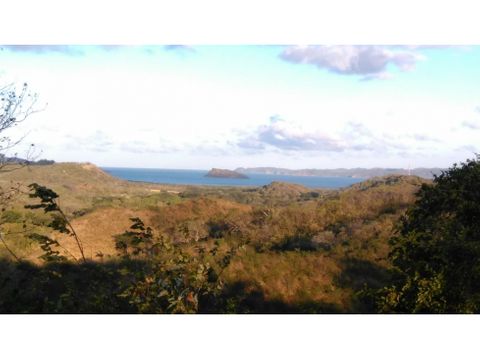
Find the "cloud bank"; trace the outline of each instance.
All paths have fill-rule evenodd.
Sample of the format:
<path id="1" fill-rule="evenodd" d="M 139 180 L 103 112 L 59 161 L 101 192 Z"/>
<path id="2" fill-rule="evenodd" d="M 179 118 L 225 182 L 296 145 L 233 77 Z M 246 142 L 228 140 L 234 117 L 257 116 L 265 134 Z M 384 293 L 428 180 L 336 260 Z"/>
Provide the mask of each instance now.
<path id="1" fill-rule="evenodd" d="M 45 45 L 47 44 L 42 45 L 38 44 L 39 45 L 1 45 L 0 47 L 2 50 L 6 50 L 14 52 L 19 52 L 39 54 L 54 53 L 59 53 L 69 55 L 80 55 L 84 53 L 76 46 L 60 45 Z"/>
<path id="2" fill-rule="evenodd" d="M 461 126 L 464 128 L 472 130 L 480 130 L 480 119 L 476 118 L 477 119 L 470 120 L 466 120 L 461 123 Z M 474 109 L 475 113 L 479 114 L 480 112 L 480 106 L 476 106 Z"/>
<path id="3" fill-rule="evenodd" d="M 167 45 L 163 46 L 159 45 L 122 45 L 116 44 L 94 45 L 48 45 L 36 44 L 34 45 L 0 45 L 0 49 L 18 53 L 42 54 L 55 53 L 67 55 L 85 55 L 88 48 L 95 48 L 107 52 L 112 52 L 119 51 L 130 48 L 136 48 L 150 55 L 154 54 L 156 50 L 163 49 L 168 52 L 170 52 L 182 54 L 195 53 L 195 49 L 193 47 L 185 45 Z"/>
<path id="4" fill-rule="evenodd" d="M 480 130 L 480 121 L 473 121 L 467 120 L 462 122 L 462 127 L 464 127 L 468 129 L 475 130 Z"/>
<path id="5" fill-rule="evenodd" d="M 382 46 L 347 46 L 343 45 L 327 46 L 320 45 L 318 46 L 292 46 L 288 47 L 280 54 L 280 58 L 288 62 L 299 64 L 309 64 L 334 73 L 345 75 L 358 75 L 362 76 L 362 80 L 385 79 L 391 75 L 387 72 L 387 67 L 390 63 L 402 71 L 409 71 L 413 69 L 416 63 L 424 58 L 421 54 L 416 53 L 414 50 L 398 47 L 397 48 Z"/>
<path id="6" fill-rule="evenodd" d="M 416 149 L 423 146 L 431 146 L 437 144 L 439 140 L 426 134 L 417 133 L 407 134 L 376 134 L 371 129 L 359 122 L 348 121 L 337 134 L 328 134 L 315 131 L 307 131 L 292 123 L 273 115 L 266 125 L 260 126 L 247 135 L 241 135 L 235 145 L 239 148 L 250 153 L 262 153 L 270 151 L 279 151 L 287 154 L 302 153 L 332 153 L 349 152 L 353 153 L 364 152 L 371 154 L 396 154 Z"/>
<path id="7" fill-rule="evenodd" d="M 343 151 L 343 147 L 335 139 L 320 133 L 310 133 L 292 125 L 277 116 L 273 116 L 267 125 L 263 125 L 256 129 L 255 133 L 239 140 L 237 143 L 238 147 L 248 150 L 261 150 L 269 148 L 290 151 Z"/>
<path id="8" fill-rule="evenodd" d="M 195 52 L 195 50 L 192 46 L 184 45 L 168 45 L 164 46 L 164 49 L 168 51 L 172 51 L 189 52 Z"/>

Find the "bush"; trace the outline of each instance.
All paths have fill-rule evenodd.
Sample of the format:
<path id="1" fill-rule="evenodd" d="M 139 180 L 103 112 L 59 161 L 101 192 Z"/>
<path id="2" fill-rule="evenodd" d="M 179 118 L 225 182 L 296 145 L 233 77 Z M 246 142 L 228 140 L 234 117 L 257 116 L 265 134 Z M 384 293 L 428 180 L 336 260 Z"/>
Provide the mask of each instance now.
<path id="1" fill-rule="evenodd" d="M 37 161 L 34 161 L 30 164 L 33 165 L 52 165 L 56 162 L 53 160 L 41 159 Z"/>
<path id="2" fill-rule="evenodd" d="M 282 242 L 278 244 L 273 247 L 274 250 L 285 251 L 292 251 L 296 250 L 303 251 L 315 251 L 323 247 L 314 240 L 314 235 L 311 230 L 307 229 L 299 229 L 292 235 L 286 236 Z"/>
<path id="3" fill-rule="evenodd" d="M 391 239 L 393 249 L 389 256 L 395 268 L 396 281 L 381 290 L 378 295 L 380 311 L 389 312 L 422 313 L 480 313 L 480 155 L 476 158 L 455 166 L 435 177 L 432 185 L 423 185 L 419 191 L 417 200 L 403 219 L 397 235 Z"/>

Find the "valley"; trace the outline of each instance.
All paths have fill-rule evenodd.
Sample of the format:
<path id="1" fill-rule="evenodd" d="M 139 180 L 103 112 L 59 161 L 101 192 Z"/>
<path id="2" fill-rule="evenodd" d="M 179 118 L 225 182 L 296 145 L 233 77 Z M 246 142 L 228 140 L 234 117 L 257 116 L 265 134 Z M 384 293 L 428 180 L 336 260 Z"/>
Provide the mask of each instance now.
<path id="1" fill-rule="evenodd" d="M 237 312 L 366 312 L 373 310 L 357 299 L 357 293 L 365 286 L 381 287 L 386 279 L 390 264 L 387 258 L 390 249 L 388 242 L 400 217 L 414 201 L 416 192 L 427 180 L 412 176 L 389 176 L 370 179 L 339 190 L 313 189 L 294 184 L 277 182 L 257 187 L 227 187 L 166 185 L 124 181 L 111 176 L 92 164 L 60 163 L 51 165 L 28 167 L 0 175 L 1 188 L 16 185 L 22 190 L 2 214 L 3 237 L 11 250 L 24 261 L 41 266 L 42 248 L 28 236 L 33 232 L 50 236 L 58 242 L 60 255 L 79 257 L 79 250 L 70 235 L 60 233 L 48 227 L 49 215 L 41 210 L 24 209 L 24 205 L 35 203 L 35 199 L 30 198 L 26 186 L 30 183 L 37 183 L 51 189 L 59 195 L 58 202 L 81 240 L 89 263 L 117 262 L 119 258 L 118 244 L 114 240 L 130 228 L 132 218 L 139 218 L 156 234 L 189 252 L 195 251 L 200 245 L 208 248 L 218 245 L 220 253 L 242 243 L 242 251 L 237 252 L 227 267 L 222 271 L 223 295 Z M 10 254 L 2 247 L 0 251 L 2 258 L 12 261 Z M 225 307 L 211 311 L 229 312 Z"/>

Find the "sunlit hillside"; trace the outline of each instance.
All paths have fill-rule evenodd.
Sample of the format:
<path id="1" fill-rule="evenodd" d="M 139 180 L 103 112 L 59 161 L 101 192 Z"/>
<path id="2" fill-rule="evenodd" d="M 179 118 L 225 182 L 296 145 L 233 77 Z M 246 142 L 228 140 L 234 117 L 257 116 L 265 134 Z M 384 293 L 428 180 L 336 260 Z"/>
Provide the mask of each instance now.
<path id="1" fill-rule="evenodd" d="M 88 261 L 100 263 L 117 259 L 118 249 L 114 240 L 130 227 L 132 218 L 140 218 L 157 234 L 188 251 L 193 250 L 200 244 L 210 247 L 217 243 L 222 250 L 240 243 L 246 244 L 243 250 L 237 253 L 223 273 L 225 283 L 224 296 L 231 299 L 237 312 L 348 312 L 369 311 L 368 305 L 357 302 L 355 294 L 364 286 L 381 286 L 386 279 L 386 270 L 390 265 L 386 258 L 389 250 L 388 240 L 392 235 L 399 218 L 414 200 L 414 195 L 425 180 L 416 177 L 392 176 L 372 179 L 341 190 L 309 189 L 299 185 L 284 183 L 273 183 L 264 187 L 240 188 L 176 186 L 129 182 L 113 178 L 91 164 L 62 163 L 53 165 L 27 167 L 0 175 L 0 185 L 21 183 L 26 193 L 28 183 L 38 183 L 52 189 L 60 195 L 58 202 L 66 211 L 73 227 L 81 240 Z M 23 209 L 24 204 L 32 204 L 39 201 L 22 194 L 1 214 L 5 228 L 4 238 L 11 249 L 23 259 L 42 265 L 42 248 L 28 237 L 30 232 L 39 232 L 59 241 L 61 255 L 80 257 L 79 251 L 71 236 L 52 231 L 48 226 L 51 216 L 40 210 Z M 9 260 L 10 254 L 2 248 L 2 257 Z"/>

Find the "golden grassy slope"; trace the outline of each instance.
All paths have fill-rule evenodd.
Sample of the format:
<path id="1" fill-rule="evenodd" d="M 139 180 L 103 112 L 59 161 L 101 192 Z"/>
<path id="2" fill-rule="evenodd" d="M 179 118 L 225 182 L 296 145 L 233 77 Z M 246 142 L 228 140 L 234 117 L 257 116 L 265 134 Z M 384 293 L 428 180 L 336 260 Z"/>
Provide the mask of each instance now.
<path id="1" fill-rule="evenodd" d="M 133 196 L 144 196 L 163 191 L 180 191 L 185 188 L 181 186 L 129 182 L 115 178 L 106 173 L 96 166 L 89 163 L 57 163 L 52 165 L 32 166 L 25 167 L 9 172 L 0 173 L 0 187 L 4 189 L 20 184 L 25 191 L 29 184 L 34 182 L 47 187 L 53 190 L 60 195 L 60 202 L 66 211 L 70 212 L 90 207 L 94 204 L 95 200 L 100 201 L 105 197 L 116 197 L 128 199 Z M 23 197 L 22 200 L 25 201 L 27 197 Z"/>

